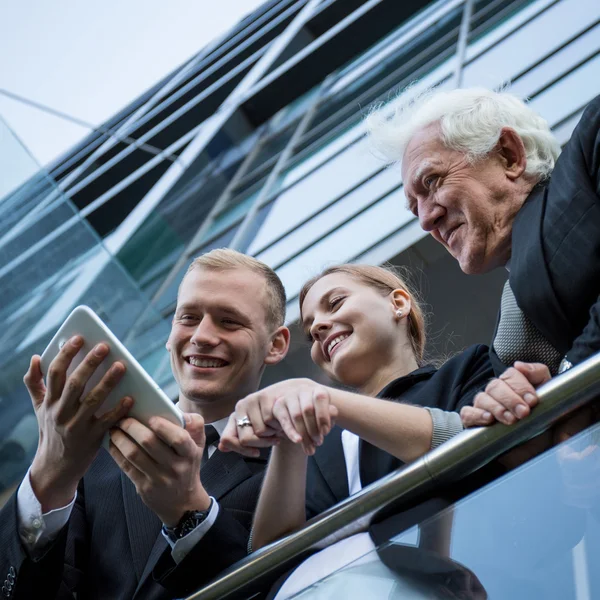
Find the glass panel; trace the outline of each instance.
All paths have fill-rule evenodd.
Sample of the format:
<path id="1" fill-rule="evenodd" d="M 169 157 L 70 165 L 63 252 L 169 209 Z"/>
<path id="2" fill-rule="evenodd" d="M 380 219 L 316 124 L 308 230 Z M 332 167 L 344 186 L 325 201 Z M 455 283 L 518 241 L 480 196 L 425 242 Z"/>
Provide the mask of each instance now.
<path id="1" fill-rule="evenodd" d="M 262 188 L 262 185 L 257 187 L 255 185 L 254 191 L 247 192 L 235 197 L 222 212 L 215 216 L 214 220 L 203 239 L 216 235 L 244 216 L 254 203 Z"/>
<path id="2" fill-rule="evenodd" d="M 0 117 L 0 164 L 6 165 L 2 172 L 3 177 L 0 180 L 0 210 L 4 207 L 7 195 L 15 190 L 32 177 L 39 171 L 37 165 L 25 147 L 20 144 L 17 144 L 14 135 L 5 122 Z"/>
<path id="3" fill-rule="evenodd" d="M 235 226 L 193 252 L 193 257 L 188 259 L 179 270 L 170 283 L 153 302 L 153 306 L 163 315 L 167 316 L 173 311 L 176 303 L 177 294 L 180 283 L 194 257 L 209 251 L 214 248 L 226 247 L 232 240 L 239 226 Z"/>
<path id="4" fill-rule="evenodd" d="M 271 201 L 261 207 L 257 212 L 254 218 L 251 222 L 249 227 L 246 239 L 252 241 L 262 226 L 268 215 L 272 209 L 276 201 Z M 240 251 L 245 252 L 248 250 L 249 243 L 246 247 L 239 248 Z"/>
<path id="5" fill-rule="evenodd" d="M 336 263 L 349 262 L 389 235 L 415 219 L 406 206 L 403 190 L 399 189 L 394 191 L 346 223 L 293 259 L 277 271 L 284 284 L 289 301 L 298 294 L 303 283 L 311 276 L 322 270 L 326 266 Z"/>
<path id="6" fill-rule="evenodd" d="M 380 545 L 376 550 L 360 550 L 361 537 L 356 536 L 344 541 L 347 556 L 354 554 L 352 563 L 343 559 L 341 548 L 336 554 L 345 565 L 331 575 L 292 597 L 317 599 L 338 597 L 350 599 L 372 597 L 424 599 L 437 598 L 580 600 L 600 597 L 600 572 L 596 567 L 600 549 L 600 425 L 596 425 L 572 439 L 550 450 L 417 526 L 400 533 L 390 525 L 387 533 L 391 542 Z M 323 563 L 324 555 L 316 555 L 308 559 Z"/>
<path id="7" fill-rule="evenodd" d="M 240 160 L 220 171 L 218 162 L 209 164 L 199 173 L 190 167 L 184 181 L 167 193 L 161 202 L 119 252 L 118 257 L 134 279 L 144 284 L 152 279 L 156 274 L 172 266 L 196 233 L 231 179 L 239 167 Z"/>
<path id="8" fill-rule="evenodd" d="M 597 52 L 600 47 L 600 23 L 549 57 L 537 66 L 512 82 L 510 91 L 523 97 L 533 97 L 551 81 L 555 80 L 559 75 L 570 70 L 576 65 Z"/>
<path id="9" fill-rule="evenodd" d="M 248 166 L 247 173 L 252 173 L 250 172 L 264 163 L 273 159 L 284 149 L 291 138 L 298 124 L 294 122 L 292 125 L 264 139 L 263 140 L 257 153 Z"/>
<path id="10" fill-rule="evenodd" d="M 522 10 L 525 6 L 534 2 L 534 0 L 496 0 L 491 2 L 488 0 L 479 0 L 474 6 L 469 35 L 470 44 L 476 41 L 486 34 L 489 30 L 500 26 L 516 13 Z"/>
<path id="11" fill-rule="evenodd" d="M 357 215 L 377 199 L 387 195 L 395 188 L 399 186 L 401 178 L 400 169 L 383 169 L 383 170 L 352 191 L 317 214 L 312 218 L 299 226 L 259 254 L 258 258 L 270 264 L 278 266 L 282 265 L 291 257 L 315 243 L 349 219 Z"/>
<path id="12" fill-rule="evenodd" d="M 368 143 L 364 139 L 352 145 L 305 178 L 286 190 L 278 197 L 275 205 L 264 225 L 250 247 L 250 252 L 257 252 L 269 243 L 286 232 L 293 230 L 300 223 L 352 189 L 383 168 L 382 162 L 369 151 Z"/>
<path id="13" fill-rule="evenodd" d="M 494 87 L 514 78 L 549 54 L 556 51 L 571 38 L 588 28 L 592 23 L 600 18 L 600 3 L 593 0 L 563 0 L 553 5 L 531 21 L 492 47 L 464 68 L 463 75 L 463 87 L 482 85 L 489 87 Z M 520 20 L 520 15 L 517 15 L 507 23 Z M 554 35 L 547 35 L 548 31 L 552 31 Z M 536 40 L 535 44 L 530 43 L 531 39 Z"/>
<path id="14" fill-rule="evenodd" d="M 458 7 L 421 34 L 409 41 L 396 51 L 379 61 L 374 61 L 370 68 L 359 77 L 349 82 L 340 89 L 334 85 L 334 93 L 320 104 L 311 122 L 311 128 L 304 137 L 308 138 L 315 137 L 311 132 L 318 128 L 322 135 L 323 127 L 318 127 L 326 123 L 328 130 L 351 118 L 356 123 L 367 110 L 370 104 L 379 99 L 391 89 L 419 78 L 453 54 L 458 35 L 458 30 L 462 15 L 462 7 Z M 298 152 L 304 147 L 306 143 L 300 143 Z"/>
<path id="15" fill-rule="evenodd" d="M 78 304 L 87 304 L 101 316 L 118 337 L 124 340 L 138 317 L 146 311 L 149 301 L 119 264 L 106 250 L 97 234 L 59 190 L 45 171 L 39 169 L 19 142 L 9 131 L 0 136 L 0 155 L 14 157 L 12 162 L 0 163 L 0 181 L 7 181 L 18 157 L 31 162 L 18 172 L 36 174 L 0 202 L 0 222 L 5 223 L 0 240 L 0 288 L 3 292 L 0 308 L 0 369 L 0 493 L 4 496 L 17 485 L 31 460 L 37 444 L 38 429 L 29 398 L 22 380 L 32 354 L 42 352 L 53 334 L 70 311 Z M 155 342 L 168 331 L 168 323 L 160 323 L 160 317 L 154 312 Z M 147 353 L 149 347 L 127 343 L 130 350 L 139 357 L 138 349 Z M 39 209 L 33 210 L 37 198 Z"/>
<path id="16" fill-rule="evenodd" d="M 589 102 L 597 95 L 599 90 L 597 83 L 600 72 L 600 54 L 595 57 L 561 79 L 531 101 L 532 108 L 538 112 L 549 121 L 550 125 L 557 123 Z"/>

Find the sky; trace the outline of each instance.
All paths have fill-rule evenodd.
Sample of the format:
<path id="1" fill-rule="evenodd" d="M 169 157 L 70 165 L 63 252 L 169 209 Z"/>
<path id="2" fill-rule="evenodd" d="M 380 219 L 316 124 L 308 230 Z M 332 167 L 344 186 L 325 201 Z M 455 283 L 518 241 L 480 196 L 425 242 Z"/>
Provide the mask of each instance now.
<path id="1" fill-rule="evenodd" d="M 0 15 L 0 90 L 6 90 L 93 124 L 99 125 L 201 49 L 206 44 L 226 31 L 265 0 L 105 0 L 98 2 L 75 0 L 20 0 L 3 3 Z M 87 129 L 10 99 L 0 93 L 0 116 L 40 165 L 47 164 L 89 133 Z M 12 155 L 15 169 L 23 168 L 21 153 L 12 153 L 14 139 L 0 122 L 0 156 Z"/>

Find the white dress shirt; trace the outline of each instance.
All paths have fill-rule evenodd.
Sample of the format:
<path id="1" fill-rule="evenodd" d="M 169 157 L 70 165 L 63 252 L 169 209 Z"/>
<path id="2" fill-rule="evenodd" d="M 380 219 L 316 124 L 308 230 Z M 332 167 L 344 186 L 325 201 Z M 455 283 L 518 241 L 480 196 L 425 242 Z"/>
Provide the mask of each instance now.
<path id="1" fill-rule="evenodd" d="M 77 493 L 68 505 L 42 514 L 42 507 L 31 486 L 29 468 L 17 492 L 17 514 L 19 535 L 23 545 L 31 558 L 35 558 L 41 554 L 46 546 L 54 540 L 69 519 L 77 497 Z M 174 543 L 165 535 L 164 537 L 172 548 L 172 556 L 175 562 L 179 563 L 202 538 L 214 523 L 218 515 L 219 505 L 213 497 L 211 509 L 206 519 L 195 529 L 187 535 Z M 229 418 L 227 417 L 218 421 L 211 423 L 221 436 L 226 426 Z M 219 442 L 215 442 L 208 450 L 209 458 L 213 455 Z"/>
<path id="2" fill-rule="evenodd" d="M 362 532 L 336 542 L 309 557 L 298 566 L 284 583 L 278 592 L 275 600 L 282 600 L 300 592 L 310 585 L 320 580 L 357 559 L 366 555 L 373 556 L 373 560 L 378 557 L 373 551 L 375 547 L 368 533 Z M 353 495 L 362 489 L 359 466 L 359 446 L 360 438 L 355 434 L 347 430 L 342 430 L 341 438 L 347 473 L 349 495 Z"/>
<path id="3" fill-rule="evenodd" d="M 275 600 L 284 600 L 300 592 L 320 580 L 350 564 L 356 565 L 379 560 L 373 541 L 368 532 L 361 532 L 337 541 L 333 535 L 328 538 L 330 545 L 309 557 L 297 567 L 284 583 L 276 595 Z M 347 430 L 343 430 L 341 436 L 348 482 L 349 495 L 356 494 L 363 486 L 360 480 L 359 453 L 359 444 L 360 438 L 355 434 Z M 451 437 L 463 430 L 460 416 L 456 413 L 426 408 L 432 418 L 433 431 L 432 440 L 432 447 L 436 447 Z"/>

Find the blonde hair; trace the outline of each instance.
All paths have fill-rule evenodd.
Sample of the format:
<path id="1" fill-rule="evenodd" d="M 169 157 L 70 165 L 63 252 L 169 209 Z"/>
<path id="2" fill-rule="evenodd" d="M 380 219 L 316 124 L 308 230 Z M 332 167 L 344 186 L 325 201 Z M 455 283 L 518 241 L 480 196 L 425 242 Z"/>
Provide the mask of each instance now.
<path id="1" fill-rule="evenodd" d="M 273 269 L 264 263 L 252 257 L 228 248 L 218 248 L 195 258 L 190 265 L 185 275 L 195 269 L 200 268 L 215 271 L 223 270 L 244 269 L 251 271 L 263 277 L 267 285 L 266 289 L 268 298 L 267 315 L 268 326 L 275 328 L 282 326 L 285 322 L 286 304 L 286 295 L 284 287 L 280 279 Z"/>
<path id="2" fill-rule="evenodd" d="M 389 294 L 396 289 L 400 289 L 408 293 L 411 298 L 411 309 L 407 317 L 409 341 L 418 364 L 422 364 L 425 350 L 426 336 L 426 324 L 424 312 L 417 294 L 406 282 L 405 274 L 400 274 L 401 269 L 391 265 L 379 266 L 356 264 L 343 264 L 328 268 L 305 283 L 301 289 L 299 297 L 300 311 L 302 316 L 302 306 L 307 294 L 314 284 L 322 278 L 334 273 L 342 273 L 350 276 L 362 283 L 373 288 L 385 296 Z"/>

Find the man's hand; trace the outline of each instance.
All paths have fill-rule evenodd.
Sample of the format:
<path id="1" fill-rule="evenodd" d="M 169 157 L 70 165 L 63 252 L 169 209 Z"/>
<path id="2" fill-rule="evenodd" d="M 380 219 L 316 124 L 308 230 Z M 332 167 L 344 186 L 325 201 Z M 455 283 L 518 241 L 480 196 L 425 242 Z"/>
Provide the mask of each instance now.
<path id="1" fill-rule="evenodd" d="M 493 379 L 484 390 L 475 396 L 474 405 L 463 407 L 460 414 L 462 420 L 465 427 L 483 426 L 492 424 L 496 421 L 509 425 L 529 415 L 532 408 L 536 406 L 539 400 L 535 388 L 552 379 L 550 373 L 545 365 L 538 363 L 515 362 L 514 367 L 508 369 L 497 378 Z"/>
<path id="2" fill-rule="evenodd" d="M 98 417 L 94 415 L 125 373 L 124 365 L 118 362 L 114 363 L 98 384 L 82 399 L 82 394 L 88 381 L 110 351 L 105 344 L 98 344 L 68 378 L 67 371 L 72 361 L 83 345 L 83 339 L 76 335 L 66 343 L 49 366 L 46 385 L 42 375 L 39 356 L 33 356 L 24 381 L 31 397 L 39 428 L 39 443 L 32 465 L 30 475 L 31 484 L 44 512 L 65 506 L 72 500 L 79 482 L 96 456 L 105 433 L 117 422 L 125 416 L 133 404 L 132 398 L 123 398 L 116 408 Z"/>
<path id="3" fill-rule="evenodd" d="M 210 505 L 210 499 L 200 481 L 200 468 L 205 442 L 204 421 L 199 414 L 184 414 L 186 422 L 186 430 L 160 417 L 150 418 L 149 428 L 132 418 L 127 418 L 120 422 L 111 432 L 110 454 L 121 469 L 133 483 L 142 500 L 161 520 L 168 527 L 175 527 L 187 510 L 207 510 Z"/>
<path id="4" fill-rule="evenodd" d="M 300 444 L 306 454 L 314 454 L 316 447 L 322 444 L 325 435 L 329 433 L 335 422 L 338 412 L 331 402 L 329 389 L 308 379 L 292 379 L 272 385 L 239 401 L 221 438 L 220 447 L 222 451 L 236 451 L 248 456 L 258 456 L 260 448 L 279 444 L 280 439 Z M 246 417 L 252 426 L 238 426 L 237 421 Z"/>

